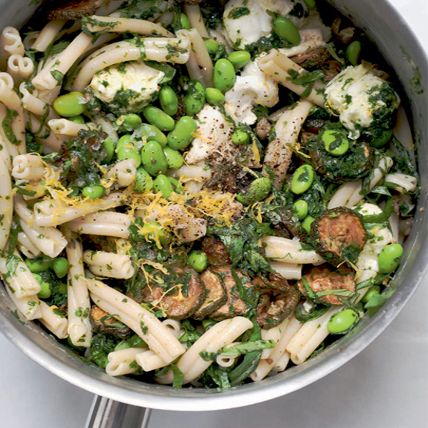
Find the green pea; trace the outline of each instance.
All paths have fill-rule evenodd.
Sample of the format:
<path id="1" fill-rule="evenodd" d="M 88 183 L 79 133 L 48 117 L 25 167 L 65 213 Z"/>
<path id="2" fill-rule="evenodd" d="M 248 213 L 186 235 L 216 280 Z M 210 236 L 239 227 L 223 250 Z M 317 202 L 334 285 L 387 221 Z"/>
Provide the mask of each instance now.
<path id="1" fill-rule="evenodd" d="M 309 189 L 313 182 L 314 178 L 314 171 L 312 166 L 308 164 L 305 164 L 296 169 L 292 177 L 291 184 L 291 191 L 295 194 L 301 194 L 305 192 Z"/>
<path id="2" fill-rule="evenodd" d="M 105 188 L 101 185 L 88 185 L 90 186 L 85 186 L 82 190 L 82 194 L 86 197 L 90 199 L 98 199 L 105 195 Z"/>
<path id="3" fill-rule="evenodd" d="M 169 147 L 165 147 L 164 150 L 164 154 L 166 158 L 168 165 L 169 168 L 176 169 L 180 168 L 184 163 L 184 161 L 183 157 L 179 151 L 172 149 Z"/>
<path id="4" fill-rule="evenodd" d="M 167 138 L 166 136 L 160 129 L 153 125 L 149 124 L 143 124 L 139 129 L 139 133 L 140 133 L 142 138 L 146 140 L 152 140 L 156 141 L 163 146 L 166 146 L 167 142 Z"/>
<path id="5" fill-rule="evenodd" d="M 218 106 L 223 105 L 225 101 L 225 97 L 223 93 L 219 90 L 215 88 L 207 88 L 206 91 L 206 99 L 209 104 L 214 106 Z"/>
<path id="6" fill-rule="evenodd" d="M 141 159 L 140 155 L 138 151 L 132 143 L 128 143 L 130 144 L 122 145 L 121 147 L 117 148 L 117 159 L 119 160 L 134 159 L 137 168 L 139 167 L 141 163 Z"/>
<path id="7" fill-rule="evenodd" d="M 246 194 L 242 195 L 237 195 L 237 200 L 245 205 L 251 205 L 257 202 L 264 200 L 270 193 L 272 189 L 272 184 L 271 180 L 267 177 L 261 177 L 254 180 L 250 185 Z"/>
<path id="8" fill-rule="evenodd" d="M 234 51 L 228 55 L 228 59 L 234 66 L 236 70 L 238 70 L 244 67 L 251 59 L 251 55 L 248 51 L 242 50 L 238 51 Z"/>
<path id="9" fill-rule="evenodd" d="M 85 100 L 83 94 L 80 92 L 74 91 L 58 97 L 53 103 L 53 107 L 57 114 L 64 117 L 71 117 L 80 115 L 84 112 L 85 108 Z"/>
<path id="10" fill-rule="evenodd" d="M 189 19 L 186 14 L 182 13 L 180 13 L 180 17 L 179 19 L 181 28 L 183 29 L 190 30 L 191 28 L 191 24 Z"/>
<path id="11" fill-rule="evenodd" d="M 214 87 L 218 89 L 224 93 L 231 89 L 234 85 L 236 80 L 236 76 L 235 69 L 232 63 L 227 59 L 224 58 L 217 60 L 214 67 L 213 78 Z"/>
<path id="12" fill-rule="evenodd" d="M 236 145 L 244 145 L 249 143 L 250 139 L 250 138 L 249 134 L 245 131 L 241 129 L 236 129 L 233 133 L 231 137 L 232 143 Z"/>
<path id="13" fill-rule="evenodd" d="M 197 123 L 192 117 L 188 116 L 182 116 L 178 121 L 174 130 L 169 133 L 167 137 L 169 147 L 175 150 L 183 150 L 192 142 L 193 138 L 193 134 L 197 128 Z"/>
<path id="14" fill-rule="evenodd" d="M 54 260 L 52 264 L 52 268 L 54 272 L 58 278 L 62 278 L 66 276 L 68 272 L 69 266 L 68 260 L 63 257 L 59 257 Z"/>
<path id="15" fill-rule="evenodd" d="M 389 274 L 396 270 L 400 262 L 401 258 L 403 254 L 403 248 L 400 244 L 396 243 L 397 244 L 389 244 L 384 247 L 380 253 L 378 257 L 379 272 L 385 274 Z"/>
<path id="16" fill-rule="evenodd" d="M 40 286 L 40 290 L 38 294 L 38 297 L 42 299 L 48 299 L 51 295 L 51 287 L 49 283 L 45 281 L 41 280 L 42 281 L 39 281 Z"/>
<path id="17" fill-rule="evenodd" d="M 69 120 L 75 123 L 80 124 L 85 124 L 85 120 L 84 120 L 83 116 L 79 115 L 71 117 L 70 116 Z"/>
<path id="18" fill-rule="evenodd" d="M 120 116 L 117 120 L 117 124 L 124 130 L 128 132 L 132 131 L 136 129 L 141 125 L 142 121 L 139 115 L 138 115 L 134 113 L 124 115 Z"/>
<path id="19" fill-rule="evenodd" d="M 148 106 L 144 108 L 143 113 L 147 121 L 151 124 L 157 127 L 162 131 L 170 131 L 174 129 L 175 123 L 174 119 L 159 108 L 152 106 Z"/>
<path id="20" fill-rule="evenodd" d="M 305 200 L 301 199 L 298 199 L 293 205 L 293 210 L 299 220 L 303 220 L 308 214 L 308 204 Z"/>
<path id="21" fill-rule="evenodd" d="M 391 139 L 393 135 L 393 131 L 389 129 L 385 129 L 387 130 L 382 130 L 381 132 L 374 136 L 370 143 L 373 147 L 377 148 L 381 148 L 388 144 Z"/>
<path id="22" fill-rule="evenodd" d="M 351 64 L 351 65 L 355 66 L 358 64 L 360 55 L 361 53 L 361 42 L 356 40 L 352 42 L 347 46 L 345 54 L 347 59 Z"/>
<path id="23" fill-rule="evenodd" d="M 334 156 L 341 156 L 345 154 L 349 150 L 350 144 L 348 140 L 343 132 L 336 130 L 330 129 L 322 132 L 321 139 L 324 144 L 324 147 L 326 151 Z"/>
<path id="24" fill-rule="evenodd" d="M 141 167 L 137 169 L 136 178 L 134 186 L 134 190 L 139 193 L 143 193 L 148 192 L 153 189 L 153 180 L 149 173 L 143 168 Z"/>
<path id="25" fill-rule="evenodd" d="M 301 40 L 299 30 L 293 22 L 287 18 L 282 16 L 278 16 L 273 22 L 272 27 L 275 34 L 281 39 L 285 40 L 293 46 L 299 45 Z"/>
<path id="26" fill-rule="evenodd" d="M 154 190 L 161 193 L 162 194 L 164 198 L 168 199 L 173 192 L 173 188 L 172 185 L 167 176 L 160 174 L 155 179 L 153 183 Z"/>
<path id="27" fill-rule="evenodd" d="M 216 54 L 219 48 L 219 43 L 214 39 L 206 39 L 204 42 L 205 45 L 209 53 L 209 54 L 214 55 Z"/>
<path id="28" fill-rule="evenodd" d="M 103 141 L 102 146 L 105 153 L 104 162 L 105 163 L 109 163 L 112 161 L 114 154 L 115 148 L 115 144 L 114 140 L 110 137 L 108 137 Z"/>
<path id="29" fill-rule="evenodd" d="M 182 185 L 180 181 L 172 177 L 168 177 L 169 180 L 173 187 L 174 191 L 174 192 L 179 193 L 183 193 L 184 190 Z"/>
<path id="30" fill-rule="evenodd" d="M 174 90 L 169 86 L 163 86 L 159 93 L 159 101 L 163 111 L 169 115 L 175 115 L 178 110 L 178 98 Z"/>
<path id="31" fill-rule="evenodd" d="M 369 300 L 375 296 L 380 294 L 380 287 L 378 286 L 372 286 L 365 294 L 362 299 L 363 304 L 364 303 L 367 303 Z"/>
<path id="32" fill-rule="evenodd" d="M 51 267 L 52 263 L 52 259 L 43 257 L 41 258 L 31 259 L 27 259 L 25 262 L 29 269 L 32 273 L 38 273 L 46 271 Z"/>
<path id="33" fill-rule="evenodd" d="M 189 254 L 187 262 L 189 266 L 191 266 L 194 270 L 198 272 L 202 272 L 207 268 L 208 264 L 208 260 L 207 255 L 204 251 L 194 250 Z"/>
<path id="34" fill-rule="evenodd" d="M 188 90 L 183 100 L 184 105 L 185 109 L 187 115 L 191 116 L 196 114 L 201 111 L 205 104 L 205 89 L 203 85 L 198 81 L 191 81 L 188 86 Z"/>
<path id="35" fill-rule="evenodd" d="M 157 141 L 151 140 L 146 143 L 141 150 L 141 159 L 145 170 L 150 174 L 154 176 L 160 173 L 165 173 L 168 168 L 168 164 L 161 145 Z"/>
<path id="36" fill-rule="evenodd" d="M 328 330 L 331 334 L 344 334 L 348 332 L 352 327 L 354 327 L 359 320 L 359 314 L 354 309 L 348 308 L 340 311 L 333 315 L 330 319 L 327 326 Z"/>
<path id="37" fill-rule="evenodd" d="M 302 226 L 304 230 L 308 233 L 310 233 L 311 232 L 311 228 L 312 224 L 313 223 L 315 219 L 311 216 L 309 215 L 307 216 L 306 216 L 302 223 Z"/>

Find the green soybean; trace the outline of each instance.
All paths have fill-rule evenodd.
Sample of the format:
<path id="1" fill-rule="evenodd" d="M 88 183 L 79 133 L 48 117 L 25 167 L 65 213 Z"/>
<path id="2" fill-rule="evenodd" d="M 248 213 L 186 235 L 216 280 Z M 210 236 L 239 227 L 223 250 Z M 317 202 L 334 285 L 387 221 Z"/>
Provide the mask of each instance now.
<path id="1" fill-rule="evenodd" d="M 154 176 L 160 173 L 165 173 L 168 168 L 168 164 L 161 145 L 157 141 L 151 140 L 146 143 L 141 150 L 141 159 L 145 170 L 150 174 Z"/>
<path id="2" fill-rule="evenodd" d="M 380 294 L 380 287 L 378 286 L 372 286 L 365 294 L 362 299 L 363 304 L 364 303 L 366 303 L 372 298 Z"/>
<path id="3" fill-rule="evenodd" d="M 52 264 L 52 268 L 55 274 L 58 278 L 62 278 L 66 276 L 68 272 L 69 268 L 69 264 L 67 259 L 63 257 L 59 257 L 54 260 Z"/>
<path id="4" fill-rule="evenodd" d="M 267 177 L 261 177 L 254 180 L 250 185 L 246 194 L 237 196 L 237 200 L 245 205 L 251 205 L 257 202 L 264 200 L 270 193 L 272 189 L 272 184 L 271 180 Z"/>
<path id="5" fill-rule="evenodd" d="M 287 18 L 282 16 L 278 16 L 273 22 L 272 27 L 275 34 L 280 38 L 287 41 L 290 45 L 295 46 L 299 45 L 301 40 L 299 30 L 293 22 Z"/>
<path id="6" fill-rule="evenodd" d="M 169 168 L 176 169 L 180 168 L 184 163 L 184 161 L 183 157 L 179 151 L 172 149 L 169 147 L 165 147 L 164 150 L 164 154 L 166 158 L 168 165 Z"/>
<path id="7" fill-rule="evenodd" d="M 110 163 L 113 158 L 115 149 L 115 144 L 114 140 L 110 137 L 108 137 L 103 141 L 102 145 L 105 155 L 104 159 L 104 163 Z"/>
<path id="8" fill-rule="evenodd" d="M 241 129 L 236 129 L 233 133 L 231 137 L 232 143 L 236 145 L 244 145 L 249 143 L 250 139 L 250 135 L 245 131 Z"/>
<path id="9" fill-rule="evenodd" d="M 209 54 L 214 55 L 216 54 L 219 48 L 219 43 L 214 39 L 208 39 L 204 41 L 205 47 L 206 47 Z"/>
<path id="10" fill-rule="evenodd" d="M 344 334 L 348 332 L 359 320 L 359 314 L 354 309 L 348 308 L 340 311 L 333 315 L 330 319 L 327 326 L 328 330 L 331 334 Z"/>
<path id="11" fill-rule="evenodd" d="M 197 123 L 192 117 L 188 116 L 184 116 L 179 119 L 176 125 L 175 129 L 168 134 L 167 139 L 169 147 L 175 150 L 183 150 L 192 142 L 193 138 L 193 134 L 197 128 Z"/>
<path id="12" fill-rule="evenodd" d="M 187 115 L 191 116 L 196 114 L 201 111 L 205 104 L 205 89 L 203 85 L 198 81 L 191 81 L 189 85 L 188 91 L 184 97 L 183 101 L 185 109 Z"/>
<path id="13" fill-rule="evenodd" d="M 124 135 L 120 138 L 119 139 L 116 146 L 116 151 L 117 153 L 120 149 L 128 147 L 131 145 L 133 146 L 134 145 L 134 141 L 131 135 L 127 134 L 125 135 Z"/>
<path id="14" fill-rule="evenodd" d="M 142 138 L 146 140 L 152 140 L 156 141 L 162 145 L 162 146 L 166 146 L 167 142 L 167 138 L 166 136 L 160 129 L 153 125 L 149 124 L 142 124 L 140 128 L 139 127 L 139 132 Z"/>
<path id="15" fill-rule="evenodd" d="M 123 115 L 118 118 L 116 123 L 118 124 L 121 129 L 127 132 L 128 132 L 132 131 L 136 129 L 141 125 L 142 121 L 139 115 L 138 115 L 134 113 L 130 113 L 130 114 Z"/>
<path id="16" fill-rule="evenodd" d="M 184 190 L 182 185 L 180 181 L 178 179 L 171 177 L 168 176 L 168 178 L 173 187 L 174 191 L 174 192 L 179 193 L 183 193 Z"/>
<path id="17" fill-rule="evenodd" d="M 384 247 L 380 253 L 378 257 L 379 272 L 385 274 L 389 274 L 396 270 L 400 262 L 401 258 L 403 254 L 403 248 L 400 244 L 396 243 L 397 244 L 389 244 Z"/>
<path id="18" fill-rule="evenodd" d="M 293 205 L 293 210 L 299 220 L 303 220 L 308 214 L 308 204 L 305 200 L 301 199 L 296 201 Z"/>
<path id="19" fill-rule="evenodd" d="M 223 58 L 218 60 L 217 60 L 214 67 L 213 78 L 214 87 L 218 89 L 224 93 L 231 89 L 234 85 L 236 80 L 236 74 L 234 66 L 228 59 Z"/>
<path id="20" fill-rule="evenodd" d="M 75 123 L 80 124 L 85 124 L 85 120 L 84 120 L 83 116 L 79 115 L 71 117 L 70 116 L 69 120 Z"/>
<path id="21" fill-rule="evenodd" d="M 101 185 L 90 185 L 85 187 L 82 190 L 82 194 L 86 197 L 90 199 L 98 199 L 105 195 L 105 188 Z"/>
<path id="22" fill-rule="evenodd" d="M 159 108 L 152 106 L 146 106 L 143 111 L 144 116 L 149 123 L 157 127 L 162 131 L 170 131 L 174 129 L 175 123 L 174 119 Z"/>
<path id="23" fill-rule="evenodd" d="M 173 192 L 173 188 L 172 185 L 167 176 L 160 174 L 155 178 L 153 183 L 154 189 L 156 192 L 160 192 L 163 196 L 164 198 L 168 199 Z"/>
<path id="24" fill-rule="evenodd" d="M 169 86 L 163 86 L 159 93 L 159 101 L 163 111 L 169 115 L 175 115 L 178 110 L 178 98 L 174 90 Z"/>
<path id="25" fill-rule="evenodd" d="M 60 96 L 54 101 L 53 106 L 54 110 L 61 116 L 66 117 L 71 117 L 81 115 L 85 110 L 85 100 L 83 94 L 80 92 L 74 91 Z"/>
<path id="26" fill-rule="evenodd" d="M 304 0 L 305 3 L 309 10 L 310 9 L 315 9 L 316 7 L 316 0 Z"/>
<path id="27" fill-rule="evenodd" d="M 187 261 L 189 266 L 191 266 L 194 270 L 198 272 L 202 272 L 207 268 L 208 264 L 208 260 L 207 255 L 204 251 L 194 250 L 189 254 L 188 259 Z"/>
<path id="28" fill-rule="evenodd" d="M 126 144 L 124 144 L 117 148 L 117 159 L 119 160 L 134 159 L 137 168 L 140 166 L 141 162 L 141 158 L 139 153 L 134 144 L 130 143 Z"/>
<path id="29" fill-rule="evenodd" d="M 331 130 L 326 130 L 322 133 L 321 137 L 324 147 L 326 151 L 334 156 L 341 156 L 345 154 L 349 149 L 350 145 L 349 141 L 344 133 L 340 131 L 329 129 Z"/>
<path id="30" fill-rule="evenodd" d="M 179 19 L 181 28 L 184 29 L 188 30 L 191 29 L 191 24 L 189 19 L 187 15 L 183 13 L 180 13 L 180 15 Z"/>
<path id="31" fill-rule="evenodd" d="M 381 148 L 388 144 L 391 139 L 393 135 L 393 131 L 389 129 L 385 129 L 387 130 L 382 130 L 381 132 L 374 136 L 375 137 L 371 140 L 370 145 L 376 148 Z"/>
<path id="32" fill-rule="evenodd" d="M 307 216 L 306 216 L 302 223 L 302 226 L 304 230 L 308 233 L 310 233 L 311 232 L 311 228 L 312 224 L 313 223 L 315 219 L 311 216 L 309 215 Z"/>
<path id="33" fill-rule="evenodd" d="M 27 259 L 25 262 L 29 269 L 32 273 L 38 273 L 46 271 L 51 267 L 52 263 L 52 259 L 43 257 L 41 258 L 31 259 Z"/>
<path id="34" fill-rule="evenodd" d="M 206 100 L 210 105 L 214 106 L 218 106 L 223 105 L 225 101 L 225 97 L 224 95 L 219 89 L 215 88 L 206 88 Z"/>
<path id="35" fill-rule="evenodd" d="M 361 52 L 361 42 L 356 40 L 352 42 L 347 46 L 345 53 L 347 60 L 352 64 L 350 65 L 356 66 L 359 62 L 359 60 Z"/>
<path id="36" fill-rule="evenodd" d="M 246 64 L 250 62 L 251 58 L 251 55 L 248 51 L 242 50 L 238 51 L 234 51 L 228 55 L 228 59 L 234 66 L 236 70 L 243 68 Z"/>
<path id="37" fill-rule="evenodd" d="M 143 168 L 141 167 L 137 169 L 136 178 L 134 186 L 134 190 L 139 193 L 143 193 L 148 192 L 153 189 L 153 180 L 149 173 Z"/>
<path id="38" fill-rule="evenodd" d="M 296 169 L 292 177 L 291 184 L 291 191 L 295 194 L 301 194 L 305 192 L 309 189 L 313 182 L 314 178 L 314 171 L 312 166 L 308 164 L 305 164 Z"/>
<path id="39" fill-rule="evenodd" d="M 39 282 L 40 286 L 40 290 L 38 294 L 38 297 L 42 299 L 46 299 L 50 297 L 52 293 L 51 291 L 51 287 L 49 283 L 45 281 L 40 278 L 41 279 Z"/>

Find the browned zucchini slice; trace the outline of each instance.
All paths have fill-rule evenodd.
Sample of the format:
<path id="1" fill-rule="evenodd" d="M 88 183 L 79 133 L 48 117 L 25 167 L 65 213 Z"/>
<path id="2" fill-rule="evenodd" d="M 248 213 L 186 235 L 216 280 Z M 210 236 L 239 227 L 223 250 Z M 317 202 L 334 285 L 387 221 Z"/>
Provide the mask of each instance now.
<path id="1" fill-rule="evenodd" d="M 63 0 L 59 2 L 52 1 L 48 2 L 48 6 L 50 10 L 48 14 L 48 19 L 51 20 L 59 19 L 70 20 L 76 20 L 81 18 L 85 16 L 94 14 L 98 6 L 98 0 Z"/>
<path id="2" fill-rule="evenodd" d="M 110 334 L 119 338 L 125 338 L 130 334 L 131 330 L 124 324 L 97 306 L 93 305 L 90 312 L 90 319 L 93 326 L 96 331 Z"/>
<path id="3" fill-rule="evenodd" d="M 226 248 L 222 242 L 218 239 L 213 237 L 205 237 L 202 242 L 202 249 L 207 255 L 209 265 L 214 266 L 223 266 L 229 264 L 230 260 L 229 255 Z"/>
<path id="4" fill-rule="evenodd" d="M 276 273 L 271 273 L 268 279 L 260 276 L 256 277 L 252 282 L 254 286 L 261 290 L 263 292 L 269 291 L 271 290 L 275 290 L 280 292 L 287 291 L 290 287 L 287 280 L 280 275 Z"/>
<path id="5" fill-rule="evenodd" d="M 350 209 L 343 207 L 326 210 L 322 215 L 313 222 L 311 230 L 311 235 L 317 250 L 328 262 L 336 266 L 345 261 L 355 263 L 367 240 L 367 234 L 362 221 L 361 216 Z"/>
<path id="6" fill-rule="evenodd" d="M 198 310 L 194 313 L 193 318 L 200 320 L 208 316 L 215 311 L 225 304 L 227 300 L 227 296 L 221 278 L 216 274 L 210 270 L 206 270 L 200 275 L 200 279 L 204 285 L 207 291 L 206 296 L 204 301 Z"/>
<path id="7" fill-rule="evenodd" d="M 354 272 L 350 269 L 343 266 L 334 270 L 325 266 L 311 268 L 309 272 L 304 275 L 302 279 L 298 281 L 298 287 L 303 295 L 308 296 L 308 292 L 305 287 L 305 283 L 315 293 L 324 292 L 330 290 L 341 290 L 355 292 L 355 287 Z M 344 296 L 332 294 L 322 296 L 316 299 L 321 303 L 335 305 L 339 305 L 343 304 Z"/>

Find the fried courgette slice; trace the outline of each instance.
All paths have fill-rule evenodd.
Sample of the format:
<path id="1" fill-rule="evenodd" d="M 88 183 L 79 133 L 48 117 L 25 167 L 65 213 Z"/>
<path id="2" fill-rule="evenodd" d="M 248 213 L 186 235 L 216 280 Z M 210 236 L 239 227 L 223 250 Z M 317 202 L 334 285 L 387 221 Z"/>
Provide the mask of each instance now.
<path id="1" fill-rule="evenodd" d="M 193 318 L 199 320 L 201 320 L 208 316 L 215 311 L 225 304 L 227 300 L 226 292 L 221 279 L 217 274 L 209 270 L 205 270 L 200 276 L 200 279 L 204 285 L 206 290 L 206 296 L 204 301 L 198 310 L 194 313 Z"/>
<path id="2" fill-rule="evenodd" d="M 229 264 L 230 260 L 229 255 L 225 246 L 220 240 L 214 237 L 205 237 L 202 242 L 202 249 L 207 255 L 209 265 L 214 266 L 223 266 Z"/>
<path id="3" fill-rule="evenodd" d="M 90 319 L 92 324 L 95 331 L 110 334 L 121 339 L 125 338 L 130 334 L 131 330 L 124 324 L 97 306 L 93 305 L 90 312 Z"/>
<path id="4" fill-rule="evenodd" d="M 367 234 L 362 221 L 362 217 L 357 213 L 345 207 L 341 207 L 327 210 L 312 223 L 311 232 L 311 237 L 318 253 L 322 255 L 328 262 L 336 266 L 344 261 L 355 263 L 367 240 Z"/>

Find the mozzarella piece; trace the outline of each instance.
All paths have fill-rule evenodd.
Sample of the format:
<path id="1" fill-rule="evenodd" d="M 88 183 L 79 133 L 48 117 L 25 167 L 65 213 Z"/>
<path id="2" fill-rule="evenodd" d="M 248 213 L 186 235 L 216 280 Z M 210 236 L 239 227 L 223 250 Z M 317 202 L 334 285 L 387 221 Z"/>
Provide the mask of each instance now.
<path id="1" fill-rule="evenodd" d="M 106 103 L 112 102 L 119 91 L 123 91 L 130 90 L 135 92 L 135 96 L 129 98 L 129 107 L 136 105 L 140 105 L 151 102 L 152 97 L 159 89 L 159 84 L 164 76 L 163 72 L 150 67 L 141 62 L 131 62 L 112 66 L 95 74 L 89 86 L 93 90 L 95 97 Z"/>

